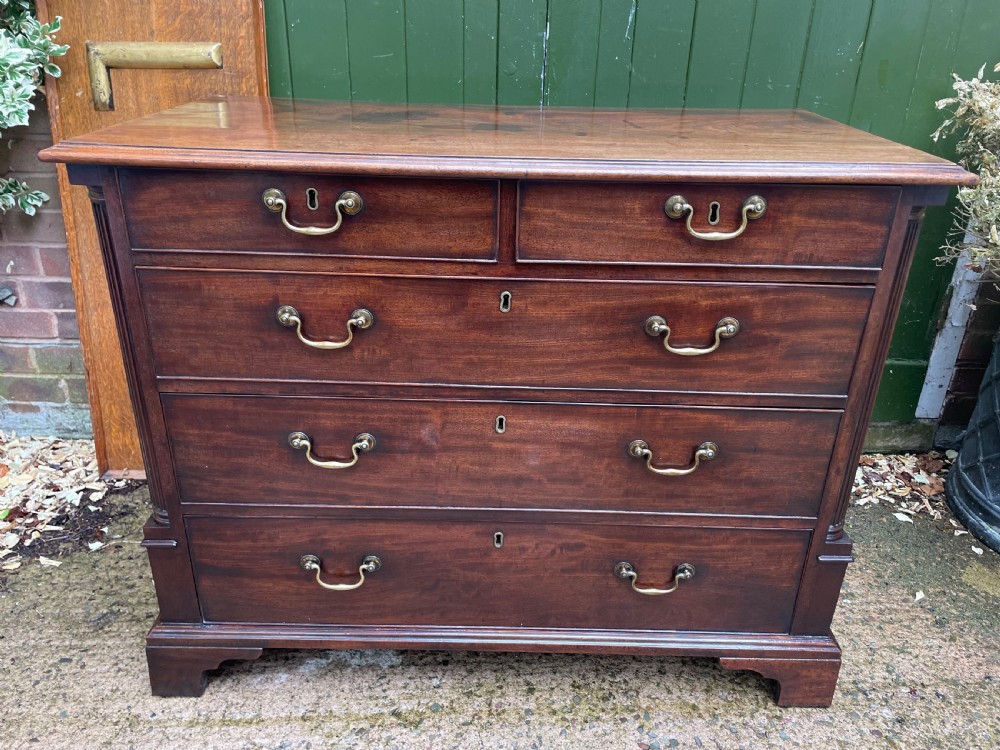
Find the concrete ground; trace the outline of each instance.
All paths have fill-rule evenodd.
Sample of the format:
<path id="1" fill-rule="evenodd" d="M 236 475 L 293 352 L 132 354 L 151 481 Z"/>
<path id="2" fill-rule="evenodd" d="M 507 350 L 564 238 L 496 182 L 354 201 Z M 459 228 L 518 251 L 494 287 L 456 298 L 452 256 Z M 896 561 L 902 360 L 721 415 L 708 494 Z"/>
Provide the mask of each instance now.
<path id="1" fill-rule="evenodd" d="M 970 536 L 954 537 L 947 522 L 921 518 L 901 524 L 884 508 L 851 509 L 848 528 L 856 543 L 857 563 L 850 567 L 834 628 L 845 653 L 837 695 L 831 709 L 778 709 L 764 681 L 751 673 L 726 672 L 709 659 L 421 652 L 268 652 L 258 662 L 223 666 L 200 699 L 156 698 L 149 695 L 142 640 L 155 614 L 155 600 L 145 555 L 138 544 L 149 501 L 143 489 L 113 500 L 130 510 L 111 531 L 124 535 L 100 551 L 72 554 L 57 568 L 29 564 L 12 576 L 0 596 L 0 744 L 8 749 L 253 748 L 582 748 L 660 750 L 667 748 L 949 748 L 996 750 L 1000 743 L 1000 554 L 975 554 Z"/>

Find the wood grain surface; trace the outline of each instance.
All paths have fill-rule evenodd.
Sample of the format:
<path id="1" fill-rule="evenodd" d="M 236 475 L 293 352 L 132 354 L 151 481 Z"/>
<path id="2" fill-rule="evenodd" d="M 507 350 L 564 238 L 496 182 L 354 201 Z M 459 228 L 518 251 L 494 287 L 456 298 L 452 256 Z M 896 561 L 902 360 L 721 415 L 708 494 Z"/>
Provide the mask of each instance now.
<path id="1" fill-rule="evenodd" d="M 869 287 L 741 284 L 551 282 L 502 279 L 435 279 L 142 269 L 137 272 L 158 375 L 173 376 L 385 383 L 434 383 L 632 390 L 824 394 L 846 394 L 872 291 Z M 300 312 L 305 335 L 313 339 L 344 340 L 347 321 L 356 307 L 370 310 L 376 320 L 370 328 L 355 332 L 353 342 L 345 349 L 321 351 L 308 347 L 275 319 L 280 305 L 292 305 Z M 652 315 L 662 316 L 671 327 L 670 345 L 708 348 L 719 320 L 728 316 L 740 321 L 741 331 L 708 355 L 682 356 L 666 351 L 662 338 L 646 335 L 643 322 Z M 510 313 L 500 312 L 501 293 L 511 293 Z"/>
<path id="2" fill-rule="evenodd" d="M 539 403 L 395 400 L 373 390 L 369 399 L 342 399 L 163 395 L 163 401 L 181 502 L 562 509 L 812 516 L 817 511 L 840 413 L 832 411 L 610 406 Z M 323 460 L 351 460 L 350 447 L 358 433 L 374 434 L 378 445 L 349 469 L 331 470 L 309 465 L 304 451 L 289 447 L 288 435 L 299 430 L 310 436 L 316 456 Z M 629 443 L 645 439 L 653 453 L 655 467 L 687 468 L 702 442 L 717 442 L 720 455 L 686 476 L 660 476 L 648 470 L 644 461 L 627 455 Z M 496 417 L 505 416 L 505 433 L 495 432 Z"/>
<path id="3" fill-rule="evenodd" d="M 190 517 L 187 522 L 196 577 L 207 621 L 496 626 L 779 632 L 786 629 L 809 533 L 799 531 L 720 529 L 687 530 L 635 527 L 514 524 L 499 528 L 491 524 L 341 521 L 335 524 L 274 518 Z M 355 583 L 364 556 L 377 555 L 383 566 L 354 591 L 328 591 L 317 585 L 314 574 L 299 567 L 299 558 L 307 553 L 320 557 L 326 583 Z M 614 576 L 615 565 L 623 560 L 633 564 L 641 587 L 668 588 L 676 566 L 686 562 L 695 566 L 696 574 L 670 595 L 652 596 L 635 593 L 627 580 Z M 495 532 L 503 532 L 503 547 L 494 547 Z M 246 544 L 248 539 L 267 540 L 266 544 Z"/>
<path id="4" fill-rule="evenodd" d="M 61 143 L 39 154 L 42 160 L 136 166 L 221 168 L 412 175 L 587 179 L 751 181 L 770 180 L 811 183 L 938 184 L 974 184 L 976 177 L 950 162 L 803 111 L 703 110 L 636 111 L 515 107 L 457 107 L 346 103 L 240 97 L 223 97 L 187 105 Z"/>

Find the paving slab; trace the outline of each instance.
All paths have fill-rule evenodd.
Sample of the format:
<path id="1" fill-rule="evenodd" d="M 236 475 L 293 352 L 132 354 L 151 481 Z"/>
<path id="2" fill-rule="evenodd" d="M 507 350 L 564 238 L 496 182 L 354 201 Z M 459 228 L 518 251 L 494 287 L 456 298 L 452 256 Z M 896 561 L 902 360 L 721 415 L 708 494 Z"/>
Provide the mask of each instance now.
<path id="1" fill-rule="evenodd" d="M 157 611 L 151 577 L 139 540 L 149 505 L 145 489 L 111 499 L 129 512 L 116 521 L 105 549 L 71 555 L 58 567 L 42 567 L 34 560 L 9 578 L 0 594 L 0 742 L 7 749 L 113 748 L 117 750 L 397 748 L 581 748 L 659 750 L 670 748 L 876 748 L 994 750 L 1000 746 L 1000 558 L 988 549 L 977 555 L 970 536 L 954 537 L 947 521 L 922 518 L 903 524 L 882 507 L 851 508 L 847 528 L 856 542 L 857 561 L 850 569 L 833 627 L 844 650 L 844 663 L 834 704 L 828 709 L 780 709 L 773 704 L 768 684 L 754 674 L 723 671 L 713 660 L 649 657 L 377 651 L 273 651 L 254 663 L 230 663 L 214 674 L 203 698 L 155 698 L 149 694 L 142 640 Z"/>

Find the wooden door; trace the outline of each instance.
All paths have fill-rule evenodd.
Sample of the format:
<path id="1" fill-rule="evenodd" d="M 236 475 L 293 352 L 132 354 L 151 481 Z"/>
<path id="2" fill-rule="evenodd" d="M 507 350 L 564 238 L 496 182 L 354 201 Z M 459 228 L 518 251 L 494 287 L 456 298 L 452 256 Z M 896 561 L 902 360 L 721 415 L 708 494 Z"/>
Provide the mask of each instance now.
<path id="1" fill-rule="evenodd" d="M 38 12 L 43 21 L 60 15 L 64 21 L 57 41 L 71 46 L 67 57 L 57 60 L 64 74 L 58 79 L 47 78 L 46 87 L 54 137 L 57 141 L 213 94 L 266 95 L 267 71 L 262 0 L 176 0 L 138 3 L 131 0 L 38 0 Z M 90 204 L 85 187 L 70 187 L 64 165 L 59 166 L 59 183 L 69 247 L 72 278 L 77 307 L 98 460 L 102 472 L 135 474 L 143 469 L 112 310 Z M 204 43 L 206 48 L 219 44 L 214 56 L 221 66 L 212 61 L 197 63 L 213 65 L 205 68 L 128 68 L 129 62 L 100 66 L 108 73 L 112 95 L 111 104 L 95 104 L 86 43 L 141 42 L 162 57 L 170 57 L 169 42 Z"/>

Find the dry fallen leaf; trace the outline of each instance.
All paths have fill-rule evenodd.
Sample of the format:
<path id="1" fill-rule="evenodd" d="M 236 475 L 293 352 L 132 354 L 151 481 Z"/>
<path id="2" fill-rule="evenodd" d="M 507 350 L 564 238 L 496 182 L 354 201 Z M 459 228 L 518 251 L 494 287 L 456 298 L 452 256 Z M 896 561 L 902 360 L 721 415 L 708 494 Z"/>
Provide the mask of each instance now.
<path id="1" fill-rule="evenodd" d="M 917 591 L 915 595 L 914 602 L 918 602 L 925 598 L 925 595 L 923 591 Z"/>
<path id="2" fill-rule="evenodd" d="M 904 513 L 898 512 L 893 513 L 894 517 L 898 520 L 902 522 L 913 523 L 912 517 Z"/>
<path id="3" fill-rule="evenodd" d="M 62 562 L 48 558 L 44 556 L 39 556 L 38 559 L 39 562 L 42 566 L 55 567 L 61 566 Z"/>
<path id="4" fill-rule="evenodd" d="M 976 546 L 972 546 L 972 550 L 975 554 L 979 555 L 983 555 L 984 551 L 982 548 Z"/>

